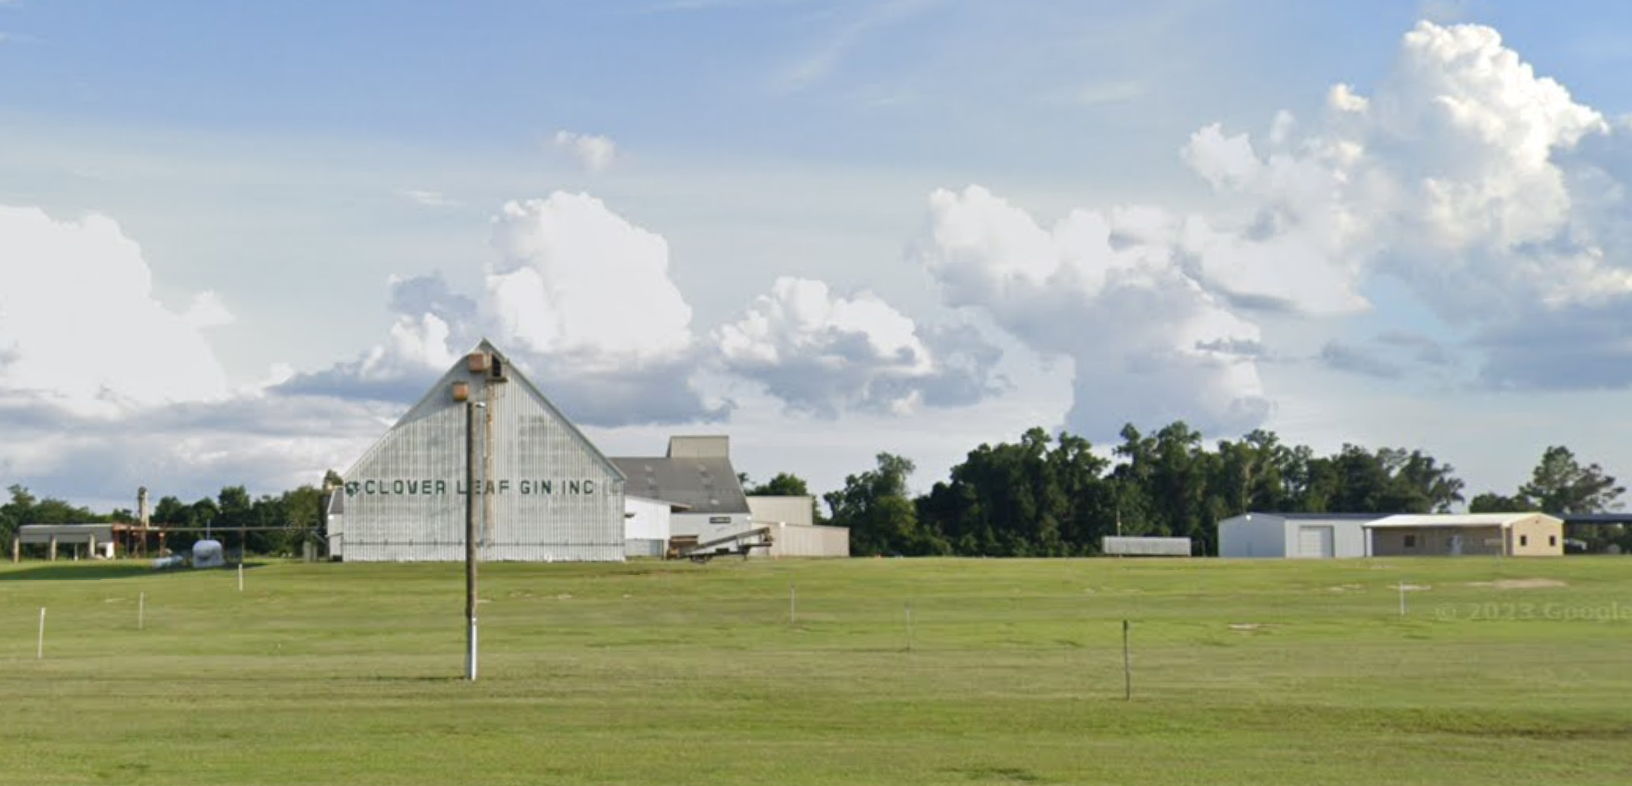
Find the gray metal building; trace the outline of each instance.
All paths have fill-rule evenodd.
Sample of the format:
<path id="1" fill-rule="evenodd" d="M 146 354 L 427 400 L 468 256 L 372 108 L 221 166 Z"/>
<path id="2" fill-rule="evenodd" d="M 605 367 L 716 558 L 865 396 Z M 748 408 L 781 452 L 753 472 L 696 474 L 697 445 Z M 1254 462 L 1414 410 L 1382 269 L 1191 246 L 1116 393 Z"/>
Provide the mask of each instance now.
<path id="1" fill-rule="evenodd" d="M 750 530 L 751 517 L 749 505 L 729 456 L 729 439 L 726 435 L 671 436 L 666 455 L 659 457 L 615 457 L 611 459 L 628 479 L 628 493 L 677 504 L 677 510 L 671 516 L 671 536 L 693 537 L 706 541 Z"/>
<path id="2" fill-rule="evenodd" d="M 343 475 L 344 485 L 330 497 L 328 527 L 331 556 L 347 561 L 458 561 L 463 559 L 466 486 L 466 401 L 480 404 L 474 436 L 478 464 L 473 492 L 480 497 L 478 526 L 480 559 L 491 561 L 623 561 L 625 553 L 624 475 L 491 343 L 484 341 L 453 368 Z"/>

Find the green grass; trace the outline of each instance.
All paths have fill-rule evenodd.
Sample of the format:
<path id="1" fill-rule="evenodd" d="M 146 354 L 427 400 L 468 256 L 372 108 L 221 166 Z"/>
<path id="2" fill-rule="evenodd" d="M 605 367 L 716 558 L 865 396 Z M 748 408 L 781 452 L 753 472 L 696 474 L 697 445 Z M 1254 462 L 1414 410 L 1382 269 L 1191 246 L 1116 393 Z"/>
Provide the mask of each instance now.
<path id="1" fill-rule="evenodd" d="M 157 574 L 138 564 L 30 563 L 0 569 L 0 783 L 535 784 L 1063 783 L 1266 784 L 1632 783 L 1632 559 L 1389 559 L 1337 561 L 883 560 L 482 566 L 482 681 L 462 683 L 462 566 L 269 563 L 249 568 L 241 595 L 232 570 Z M 1134 700 L 1124 702 L 1120 620 L 1132 620 Z M 1505 590 L 1476 583 L 1538 577 L 1565 585 Z M 39 606 L 48 607 L 45 659 L 34 659 Z M 1398 582 L 1430 587 L 1409 594 L 1410 616 L 1398 617 Z M 137 630 L 137 596 L 147 593 L 146 630 Z M 798 618 L 789 624 L 789 584 L 797 586 Z M 909 652 L 905 616 L 908 602 L 915 622 Z"/>

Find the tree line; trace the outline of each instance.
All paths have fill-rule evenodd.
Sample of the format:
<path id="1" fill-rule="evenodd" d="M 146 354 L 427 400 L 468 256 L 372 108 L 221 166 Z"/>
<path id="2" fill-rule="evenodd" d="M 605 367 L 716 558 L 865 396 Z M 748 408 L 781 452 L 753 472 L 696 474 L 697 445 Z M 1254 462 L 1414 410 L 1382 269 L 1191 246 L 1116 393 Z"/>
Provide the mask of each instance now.
<path id="1" fill-rule="evenodd" d="M 303 486 L 274 495 L 251 496 L 243 485 L 223 487 L 218 495 L 187 503 L 173 496 L 161 496 L 148 516 L 153 524 L 173 527 L 221 530 L 211 535 L 233 549 L 241 546 L 249 553 L 288 556 L 298 555 L 303 539 L 319 531 L 323 521 L 325 493 L 313 486 Z M 9 502 L 0 506 L 0 539 L 7 543 L 20 524 L 137 523 L 136 512 L 122 507 L 103 515 L 52 497 L 38 498 L 22 485 L 11 485 Z M 206 535 L 203 531 L 180 531 L 167 534 L 166 545 L 173 549 L 185 549 Z M 244 533 L 244 543 L 238 543 L 234 530 L 240 527 L 278 528 Z"/>
<path id="2" fill-rule="evenodd" d="M 1149 435 L 1126 425 L 1109 458 L 1094 452 L 1088 440 L 1065 432 L 1052 436 L 1040 427 L 1027 430 L 1016 443 L 981 444 L 924 494 L 911 496 L 907 482 L 915 467 L 909 459 L 887 453 L 878 454 L 875 468 L 847 477 L 843 488 L 823 495 L 833 524 L 850 527 L 853 555 L 1074 556 L 1098 554 L 1103 536 L 1187 536 L 1199 554 L 1217 554 L 1217 522 L 1245 512 L 1406 513 L 1448 512 L 1463 500 L 1464 484 L 1449 466 L 1420 450 L 1387 447 L 1374 450 L 1349 443 L 1330 455 L 1319 455 L 1309 446 L 1284 444 L 1274 432 L 1256 429 L 1238 440 L 1222 440 L 1209 447 L 1185 422 L 1174 422 Z M 1540 510 L 1553 513 L 1599 512 L 1616 507 L 1623 488 L 1597 464 L 1582 465 L 1566 447 L 1548 447 L 1529 482 L 1509 496 L 1487 492 L 1473 497 L 1471 512 Z M 1632 535 L 1615 526 L 1568 532 L 1602 548 L 1612 543 L 1632 550 Z"/>
<path id="3" fill-rule="evenodd" d="M 912 495 L 908 482 L 915 465 L 904 457 L 880 452 L 872 469 L 847 477 L 842 488 L 819 496 L 829 511 L 814 510 L 816 521 L 849 527 L 853 555 L 1075 556 L 1098 554 L 1103 536 L 1188 536 L 1199 554 L 1217 553 L 1217 522 L 1243 512 L 1411 513 L 1447 512 L 1464 500 L 1464 484 L 1449 466 L 1420 450 L 1345 445 L 1335 453 L 1320 456 L 1309 446 L 1284 444 L 1274 432 L 1260 430 L 1209 445 L 1184 422 L 1173 422 L 1149 435 L 1127 425 L 1107 457 L 1080 436 L 1031 428 L 1017 442 L 979 445 L 924 494 Z M 295 555 L 310 533 L 322 533 L 325 493 L 314 485 L 252 498 L 243 486 L 227 486 L 218 495 L 187 503 L 172 496 L 160 497 L 149 517 L 153 523 L 177 527 L 218 529 L 231 540 L 237 527 L 279 528 L 246 533 L 244 545 L 251 554 Z M 1552 513 L 1589 513 L 1616 509 L 1625 490 L 1597 463 L 1583 464 L 1564 445 L 1547 447 L 1529 480 L 1511 493 L 1483 492 L 1469 500 L 1470 512 L 1542 511 Z M 37 498 L 23 486 L 12 485 L 9 502 L 0 506 L 0 539 L 6 540 L 23 523 L 135 522 L 135 513 L 122 508 L 103 515 L 54 498 Z M 1632 552 L 1632 533 L 1620 527 L 1593 527 L 1567 532 L 1598 551 L 1613 545 Z M 806 481 L 785 471 L 760 485 L 738 476 L 749 494 L 810 495 Z M 202 532 L 174 532 L 167 541 L 172 548 L 187 548 Z M 323 485 L 338 485 L 339 476 L 330 471 Z"/>

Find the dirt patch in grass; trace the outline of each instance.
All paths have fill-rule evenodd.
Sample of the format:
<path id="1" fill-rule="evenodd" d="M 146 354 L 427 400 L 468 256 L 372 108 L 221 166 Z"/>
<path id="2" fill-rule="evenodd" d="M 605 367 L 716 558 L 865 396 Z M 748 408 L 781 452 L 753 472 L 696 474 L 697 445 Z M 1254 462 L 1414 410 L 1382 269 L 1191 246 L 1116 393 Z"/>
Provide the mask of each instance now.
<path id="1" fill-rule="evenodd" d="M 1498 589 L 1530 589 L 1559 588 L 1568 586 L 1566 582 L 1554 579 L 1538 578 L 1529 578 L 1527 579 L 1505 579 L 1493 581 L 1477 582 L 1470 582 L 1467 586 L 1480 587 L 1492 587 Z"/>

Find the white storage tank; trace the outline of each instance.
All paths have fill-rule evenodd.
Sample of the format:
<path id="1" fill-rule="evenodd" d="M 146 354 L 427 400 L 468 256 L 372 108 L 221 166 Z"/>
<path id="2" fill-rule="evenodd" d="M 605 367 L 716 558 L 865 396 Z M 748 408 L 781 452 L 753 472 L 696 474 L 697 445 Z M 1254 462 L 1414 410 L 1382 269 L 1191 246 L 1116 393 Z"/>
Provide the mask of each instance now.
<path id="1" fill-rule="evenodd" d="M 222 567 L 226 565 L 222 544 L 218 541 L 211 539 L 206 539 L 195 542 L 192 549 L 192 564 L 194 568 Z"/>

